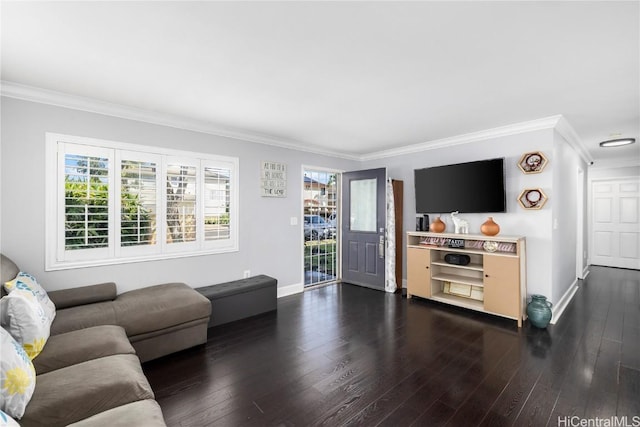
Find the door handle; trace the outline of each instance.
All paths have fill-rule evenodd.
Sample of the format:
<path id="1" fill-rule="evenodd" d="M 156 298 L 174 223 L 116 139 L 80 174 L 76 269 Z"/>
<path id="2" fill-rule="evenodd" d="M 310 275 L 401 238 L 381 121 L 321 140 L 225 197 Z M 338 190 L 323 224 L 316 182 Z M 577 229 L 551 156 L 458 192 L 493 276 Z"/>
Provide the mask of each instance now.
<path id="1" fill-rule="evenodd" d="M 385 254 L 385 237 L 382 235 L 380 235 L 379 238 L 379 249 L 378 247 L 379 253 L 379 258 L 384 258 Z"/>

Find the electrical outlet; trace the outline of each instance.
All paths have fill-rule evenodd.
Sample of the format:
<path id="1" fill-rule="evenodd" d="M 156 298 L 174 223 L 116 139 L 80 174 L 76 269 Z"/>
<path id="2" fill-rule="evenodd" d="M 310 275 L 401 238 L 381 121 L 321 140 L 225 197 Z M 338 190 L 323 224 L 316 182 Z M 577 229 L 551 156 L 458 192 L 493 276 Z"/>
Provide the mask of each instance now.
<path id="1" fill-rule="evenodd" d="M 249 278 L 251 275 L 251 274 L 250 270 L 245 270 L 243 274 L 244 279 L 245 278 Z"/>

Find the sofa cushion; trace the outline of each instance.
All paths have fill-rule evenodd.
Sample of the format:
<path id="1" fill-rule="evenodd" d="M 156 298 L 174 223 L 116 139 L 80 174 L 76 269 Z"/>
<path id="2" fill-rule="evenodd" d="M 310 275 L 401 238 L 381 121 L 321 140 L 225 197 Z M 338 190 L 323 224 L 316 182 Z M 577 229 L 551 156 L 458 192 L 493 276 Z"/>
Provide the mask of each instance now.
<path id="1" fill-rule="evenodd" d="M 52 427 L 65 425 L 85 419 L 105 411 L 140 400 L 153 399 L 154 395 L 148 382 L 142 371 L 139 360 L 135 355 L 125 354 L 99 358 L 53 371 L 37 376 L 37 387 L 21 421 L 21 427 L 38 426 Z"/>
<path id="2" fill-rule="evenodd" d="M 0 426 L 3 427 L 20 427 L 20 425 L 11 417 L 7 414 L 1 410 L 0 411 Z"/>
<path id="3" fill-rule="evenodd" d="M 41 305 L 37 301 L 36 296 L 29 291 L 25 291 L 18 289 L 14 289 L 11 293 L 0 300 L 0 323 L 25 350 L 31 360 L 35 358 L 41 351 L 50 335 L 50 321 Z"/>
<path id="4" fill-rule="evenodd" d="M 69 366 L 102 357 L 118 354 L 135 354 L 135 351 L 128 339 L 122 327 L 111 325 L 102 325 L 51 336 L 43 350 L 33 362 L 38 375 Z"/>
<path id="5" fill-rule="evenodd" d="M 75 423 L 69 425 L 69 427 L 102 427 L 106 426 L 113 427 L 130 427 L 134 426 L 155 427 L 166 427 L 163 417 L 162 412 L 157 402 L 153 400 L 142 400 L 111 409 Z"/>
<path id="6" fill-rule="evenodd" d="M 35 277 L 25 272 L 19 272 L 13 280 L 5 282 L 4 287 L 7 292 L 10 293 L 14 291 L 29 292 L 33 294 L 38 302 L 41 306 L 50 322 L 52 322 L 55 317 L 56 307 L 49 297 L 47 293 L 41 285 L 37 281 Z"/>
<path id="7" fill-rule="evenodd" d="M 114 310 L 112 301 L 104 302 L 78 306 L 58 310 L 54 321 L 51 326 L 51 335 L 53 335 L 101 325 L 116 325 L 116 316 Z"/>
<path id="8" fill-rule="evenodd" d="M 20 344 L 16 342 L 13 338 L 4 328 L 0 328 L 0 409 L 12 417 L 19 419 L 22 417 L 26 407 L 34 392 L 36 377 L 33 364 Z"/>
<path id="9" fill-rule="evenodd" d="M 200 294 L 190 287 L 182 283 L 171 283 L 144 288 L 123 293 L 113 302 L 118 325 L 124 327 L 129 337 L 164 329 L 199 319 L 208 318 L 211 312 L 211 305 L 208 299 Z"/>
<path id="10" fill-rule="evenodd" d="M 117 296 L 117 288 L 114 282 L 105 282 L 107 283 L 96 284 L 60 290 L 49 292 L 49 297 L 55 304 L 58 309 L 100 302 L 105 302 L 114 300 Z"/>

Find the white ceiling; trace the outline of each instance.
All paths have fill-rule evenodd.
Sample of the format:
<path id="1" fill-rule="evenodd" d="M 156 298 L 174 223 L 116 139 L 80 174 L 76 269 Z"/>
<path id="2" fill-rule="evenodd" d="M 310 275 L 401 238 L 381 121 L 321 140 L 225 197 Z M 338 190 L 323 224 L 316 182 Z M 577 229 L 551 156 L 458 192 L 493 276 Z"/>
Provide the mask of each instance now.
<path id="1" fill-rule="evenodd" d="M 602 149 L 596 144 L 615 135 L 640 137 L 640 2 L 139 2 L 2 2 L 2 80 L 205 122 L 213 125 L 349 156 L 359 156 L 385 150 L 556 115 L 565 116 L 595 160 L 640 159 L 640 142 L 630 147 Z"/>

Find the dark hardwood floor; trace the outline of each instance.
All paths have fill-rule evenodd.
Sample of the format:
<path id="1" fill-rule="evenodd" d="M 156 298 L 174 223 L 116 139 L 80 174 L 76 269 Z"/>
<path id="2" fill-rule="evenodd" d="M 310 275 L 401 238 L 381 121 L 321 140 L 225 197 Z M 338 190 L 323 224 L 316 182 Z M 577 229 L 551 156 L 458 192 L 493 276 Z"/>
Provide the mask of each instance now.
<path id="1" fill-rule="evenodd" d="M 508 426 L 558 426 L 558 417 L 603 418 L 627 415 L 629 424 L 640 415 L 640 271 L 593 267 L 558 323 L 540 331 L 527 323 L 520 331 L 512 321 L 417 299 L 406 300 L 400 296 L 349 285 L 333 285 L 278 300 L 278 311 L 211 329 L 208 344 L 142 365 L 170 426 L 340 426 L 344 425 L 383 426 Z"/>

